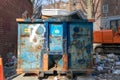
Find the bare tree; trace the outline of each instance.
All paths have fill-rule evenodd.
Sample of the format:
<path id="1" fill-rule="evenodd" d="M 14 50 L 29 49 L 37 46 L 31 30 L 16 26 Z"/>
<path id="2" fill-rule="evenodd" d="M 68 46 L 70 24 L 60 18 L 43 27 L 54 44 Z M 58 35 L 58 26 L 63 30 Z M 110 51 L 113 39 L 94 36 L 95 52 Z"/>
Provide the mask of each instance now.
<path id="1" fill-rule="evenodd" d="M 91 10 L 92 18 L 98 18 L 102 15 L 96 12 L 99 12 L 97 11 L 101 9 L 97 9 L 100 7 L 100 2 L 103 0 L 90 0 L 91 2 L 90 1 L 91 5 L 92 10 L 91 8 L 92 12 Z M 85 14 L 87 14 L 87 9 L 89 8 L 87 4 L 88 2 L 88 0 L 68 0 L 72 3 L 74 3 L 76 4 L 70 7 L 72 7 L 77 5 L 81 6 L 80 7 L 80 10 Z M 81 5 L 79 5 L 79 4 L 80 4 Z"/>
<path id="2" fill-rule="evenodd" d="M 46 0 L 48 4 L 49 6 L 49 4 L 53 5 L 54 9 L 55 7 L 56 0 Z"/>
<path id="3" fill-rule="evenodd" d="M 98 18 L 102 15 L 100 13 L 98 16 L 97 11 L 100 9 L 98 9 L 100 6 L 99 7 L 100 3 L 101 0 L 91 0 L 92 10 L 92 17 L 95 18 L 95 17 Z"/>
<path id="4" fill-rule="evenodd" d="M 41 14 L 42 6 L 43 6 L 43 0 L 31 0 L 33 2 L 33 15 L 32 18 L 40 18 L 41 17 L 42 13 Z M 62 0 L 45 0 L 46 5 L 51 5 L 52 6 L 52 8 L 60 8 L 60 3 Z M 59 3 L 58 5 L 57 3 Z M 56 4 L 57 4 L 57 5 Z"/>
<path id="5" fill-rule="evenodd" d="M 30 18 L 40 18 L 42 14 L 41 12 L 42 8 L 42 0 L 32 0 L 33 4 L 33 16 Z"/>
<path id="6" fill-rule="evenodd" d="M 86 0 L 80 0 L 80 3 L 79 1 L 81 8 L 81 9 L 83 12 L 83 13 L 87 14 L 86 7 L 87 9 L 87 5 Z"/>
<path id="7" fill-rule="evenodd" d="M 52 8 L 60 8 L 60 5 L 63 5 L 61 4 L 62 0 L 46 0 L 47 5 L 51 5 Z"/>

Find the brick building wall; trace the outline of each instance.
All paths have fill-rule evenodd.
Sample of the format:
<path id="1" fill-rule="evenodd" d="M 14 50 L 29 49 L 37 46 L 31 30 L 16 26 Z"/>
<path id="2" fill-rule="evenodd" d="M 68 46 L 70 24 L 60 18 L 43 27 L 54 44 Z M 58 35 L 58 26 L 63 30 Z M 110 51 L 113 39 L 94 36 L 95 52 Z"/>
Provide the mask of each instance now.
<path id="1" fill-rule="evenodd" d="M 100 17 L 98 19 L 95 17 L 96 20 L 95 25 L 95 30 L 99 30 L 100 28 L 101 27 L 105 29 L 108 29 L 110 27 L 109 20 L 113 18 L 116 19 L 120 19 L 120 17 L 117 16 L 120 16 L 119 5 L 120 7 L 120 0 L 101 0 L 101 4 L 100 4 L 98 9 L 99 11 L 97 14 L 97 15 L 100 14 Z M 107 12 L 104 12 L 103 10 L 103 6 L 104 6 L 107 5 L 107 9 L 108 7 Z"/>
<path id="2" fill-rule="evenodd" d="M 33 11 L 33 6 L 30 0 L 0 0 L 0 53 L 3 58 L 4 61 L 5 59 L 5 58 L 8 52 L 10 51 L 14 53 L 15 55 L 17 51 L 16 52 L 17 48 L 17 25 L 16 18 L 20 18 L 22 17 L 22 13 L 26 10 L 30 13 L 27 15 L 31 16 Z"/>
<path id="3" fill-rule="evenodd" d="M 102 5 L 108 4 L 108 11 L 107 16 L 113 16 L 120 15 L 119 6 L 120 8 L 120 0 L 102 0 Z M 104 13 L 103 16 L 106 16 Z"/>

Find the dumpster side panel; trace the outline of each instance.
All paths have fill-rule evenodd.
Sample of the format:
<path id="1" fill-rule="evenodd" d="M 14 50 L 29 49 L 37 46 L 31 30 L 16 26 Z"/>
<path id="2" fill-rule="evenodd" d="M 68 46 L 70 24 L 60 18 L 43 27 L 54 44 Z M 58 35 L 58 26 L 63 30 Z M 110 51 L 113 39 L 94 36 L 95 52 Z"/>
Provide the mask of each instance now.
<path id="1" fill-rule="evenodd" d="M 18 23 L 18 69 L 22 69 L 24 71 L 31 71 L 36 69 L 40 70 L 38 69 L 42 68 L 42 56 L 43 52 L 44 42 L 45 37 L 44 36 L 46 31 L 45 27 L 43 23 Z"/>
<path id="2" fill-rule="evenodd" d="M 78 70 L 88 69 L 86 68 L 90 65 L 92 48 L 92 29 L 93 31 L 92 26 L 93 26 L 92 23 L 84 22 L 71 22 L 70 24 L 69 22 L 68 37 L 68 47 L 69 63 L 69 69 L 80 69 Z"/>

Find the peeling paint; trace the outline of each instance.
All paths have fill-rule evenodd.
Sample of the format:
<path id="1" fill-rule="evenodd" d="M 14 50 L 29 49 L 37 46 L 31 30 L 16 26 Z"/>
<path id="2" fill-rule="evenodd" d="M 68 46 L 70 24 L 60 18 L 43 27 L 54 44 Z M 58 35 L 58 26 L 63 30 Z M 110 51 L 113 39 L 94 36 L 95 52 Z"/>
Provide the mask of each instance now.
<path id="1" fill-rule="evenodd" d="M 18 30 L 21 32 L 18 32 L 18 40 L 19 38 L 18 43 L 18 54 L 19 52 L 18 56 L 19 68 L 26 69 L 33 69 L 40 68 L 42 64 L 42 53 L 44 41 L 45 37 L 44 39 L 44 35 L 46 31 L 44 24 L 37 23 L 36 25 L 36 23 L 32 24 L 21 23 L 18 27 Z"/>
<path id="2" fill-rule="evenodd" d="M 18 23 L 18 63 L 18 68 L 25 70 L 28 69 L 32 70 L 37 69 L 42 69 L 42 58 L 44 53 L 48 54 L 48 67 L 53 67 L 58 66 L 53 70 L 58 70 L 57 68 L 59 68 L 60 71 L 64 66 L 66 66 L 70 69 L 76 69 L 80 70 L 85 69 L 90 65 L 92 49 L 92 32 L 93 26 L 92 22 L 78 22 L 80 21 L 72 22 L 51 22 L 47 21 L 49 22 L 37 23 Z M 64 54 L 68 54 L 67 55 L 68 62 L 66 59 L 66 64 L 64 63 L 62 58 Z"/>
<path id="3" fill-rule="evenodd" d="M 87 68 L 88 64 L 88 62 L 90 62 L 91 57 L 88 55 L 91 54 L 92 50 L 92 33 L 91 35 L 92 31 L 92 24 L 75 23 L 71 23 L 69 27 L 69 38 L 68 38 L 70 43 L 69 44 L 69 57 L 70 55 L 69 60 L 70 60 L 69 63 L 70 64 L 69 67 L 72 68 L 76 69 L 78 68 L 80 69 Z"/>

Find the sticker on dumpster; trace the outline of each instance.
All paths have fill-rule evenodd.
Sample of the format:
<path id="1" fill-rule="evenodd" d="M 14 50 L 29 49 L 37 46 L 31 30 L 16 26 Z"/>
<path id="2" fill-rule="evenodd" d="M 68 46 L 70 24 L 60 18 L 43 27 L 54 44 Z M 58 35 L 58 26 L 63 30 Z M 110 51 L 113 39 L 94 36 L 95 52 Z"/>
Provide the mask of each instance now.
<path id="1" fill-rule="evenodd" d="M 25 33 L 29 33 L 30 31 L 30 29 L 29 28 L 25 28 L 24 31 Z"/>

